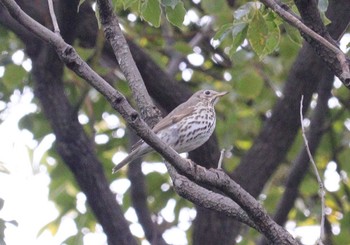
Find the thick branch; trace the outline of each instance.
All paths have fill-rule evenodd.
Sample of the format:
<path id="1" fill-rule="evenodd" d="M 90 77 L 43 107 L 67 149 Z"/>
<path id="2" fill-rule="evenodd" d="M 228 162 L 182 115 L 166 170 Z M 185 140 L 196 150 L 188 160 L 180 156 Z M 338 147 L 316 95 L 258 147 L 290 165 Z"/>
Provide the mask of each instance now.
<path id="1" fill-rule="evenodd" d="M 323 75 L 320 71 L 327 69 L 324 63 L 315 53 L 309 45 L 305 44 L 300 51 L 288 75 L 283 92 L 283 96 L 276 103 L 272 111 L 272 115 L 265 123 L 258 137 L 256 138 L 252 147 L 242 159 L 238 167 L 234 170 L 233 177 L 240 184 L 250 193 L 255 197 L 259 194 L 267 181 L 284 158 L 294 140 L 300 126 L 299 119 L 299 101 L 302 94 L 304 95 L 304 108 L 308 105 L 312 95 L 316 90 L 317 86 Z M 327 28 L 332 37 L 336 39 L 342 34 L 350 18 L 348 14 L 350 10 L 350 3 L 346 0 L 338 0 L 334 1 L 330 1 L 330 5 L 327 14 L 332 22 Z M 255 182 L 248 181 L 255 178 Z"/>
<path id="2" fill-rule="evenodd" d="M 122 211 L 115 200 L 115 195 L 111 192 L 101 164 L 95 154 L 92 141 L 85 133 L 75 114 L 74 109 L 70 104 L 65 94 L 63 82 L 62 81 L 63 65 L 52 48 L 40 42 L 41 50 L 39 57 L 32 57 L 33 63 L 33 68 L 32 72 L 35 85 L 35 92 L 36 96 L 40 101 L 46 116 L 49 120 L 56 136 L 55 148 L 64 161 L 72 171 L 80 187 L 87 197 L 87 200 L 97 219 L 107 236 L 108 244 L 137 244 L 130 232 Z M 56 69 L 51 69 L 53 65 Z"/>
<path id="3" fill-rule="evenodd" d="M 216 188 L 225 194 L 238 204 L 243 209 L 259 228 L 265 236 L 275 244 L 298 244 L 289 233 L 285 231 L 282 227 L 277 225 L 268 215 L 259 202 L 256 201 L 250 194 L 245 191 L 225 173 L 220 170 L 212 169 L 208 170 L 200 166 L 188 161 L 187 165 L 178 165 L 176 160 L 173 165 L 180 169 L 182 174 L 183 174 L 198 184 L 205 186 L 207 185 Z"/>
<path id="4" fill-rule="evenodd" d="M 315 41 L 321 44 L 325 48 L 333 53 L 333 55 L 338 62 L 336 68 L 338 68 L 333 70 L 339 78 L 344 84 L 346 87 L 350 88 L 350 73 L 349 68 L 350 64 L 345 54 L 335 45 L 329 41 L 320 34 L 314 31 L 289 12 L 285 10 L 278 4 L 273 0 L 261 0 L 265 5 L 269 7 L 275 12 L 283 19 L 289 23 L 297 28 L 302 34 L 312 38 Z M 332 64 L 325 59 L 324 55 L 321 54 L 325 52 L 315 47 L 317 46 L 312 45 L 329 66 L 334 68 L 334 64 Z M 303 2 L 306 4 L 311 4 L 309 3 L 305 3 L 310 1 L 295 1 L 298 2 Z"/>
<path id="5" fill-rule="evenodd" d="M 101 20 L 107 40 L 110 42 L 119 65 L 125 77 L 128 82 L 141 113 L 142 116 L 152 128 L 159 120 L 160 113 L 158 109 L 154 106 L 152 101 L 147 91 L 143 81 L 140 73 L 133 59 L 129 48 L 119 25 L 119 22 L 113 10 L 112 4 L 110 0 L 98 0 L 99 11 Z"/>
<path id="6" fill-rule="evenodd" d="M 26 45 L 26 49 L 33 63 L 33 67 L 32 72 L 34 84 L 34 90 L 36 97 L 40 100 L 44 113 L 49 120 L 56 136 L 55 146 L 58 152 L 64 161 L 69 167 L 75 176 L 77 182 L 87 197 L 87 200 L 98 221 L 102 226 L 107 236 L 108 244 L 137 244 L 128 229 L 128 225 L 123 215 L 122 211 L 115 201 L 115 197 L 111 192 L 101 164 L 96 157 L 92 142 L 87 136 L 77 119 L 77 115 L 75 110 L 69 102 L 64 90 L 64 86 L 62 81 L 63 65 L 56 54 L 53 49 L 38 39 L 31 32 L 25 31 L 28 38 L 23 40 Z M 59 6 L 63 5 L 70 8 L 65 9 L 66 18 L 73 19 L 76 14 L 74 1 L 61 1 Z M 0 8 L 2 12 L 6 12 L 6 15 L 0 15 L 7 18 L 10 30 L 12 27 L 21 26 L 8 13 L 1 4 Z M 70 23 L 70 28 L 75 29 Z M 19 30 L 19 34 L 24 30 Z"/>
<path id="7" fill-rule="evenodd" d="M 128 43 L 134 59 L 144 80 L 147 89 L 151 96 L 165 111 L 169 112 L 174 109 L 177 105 L 187 100 L 190 96 L 191 92 L 187 84 L 177 82 L 160 68 L 152 58 L 141 48 L 128 38 Z M 197 214 L 193 224 L 193 244 L 215 244 L 219 241 L 224 244 L 233 244 L 235 240 L 235 236 L 232 232 L 231 224 L 235 221 L 233 219 L 213 211 L 196 206 Z M 97 21 L 91 21 L 96 19 L 92 9 L 83 5 L 80 10 L 80 25 L 78 37 L 81 45 L 85 47 L 93 47 L 96 37 Z M 189 157 L 198 163 L 209 168 L 215 166 L 219 156 L 219 151 L 215 134 L 204 145 L 189 154 Z M 114 67 L 118 66 L 110 46 L 106 46 L 103 52 L 103 61 Z M 140 178 L 144 178 L 141 174 Z"/>
<path id="8" fill-rule="evenodd" d="M 198 183 L 214 186 L 227 195 L 243 208 L 243 209 L 257 225 L 268 239 L 275 243 L 282 244 L 298 244 L 289 233 L 279 226 L 268 216 L 259 203 L 223 172 L 216 170 L 208 170 L 188 162 L 182 158 L 172 149 L 161 141 L 153 132 L 141 118 L 137 112 L 130 106 L 123 95 L 116 91 L 83 61 L 72 47 L 64 42 L 62 39 L 33 20 L 21 10 L 15 2 L 11 0 L 1 0 L 12 15 L 21 23 L 40 37 L 54 46 L 58 55 L 66 64 L 71 69 L 97 89 L 126 120 L 144 140 L 163 156 L 167 160 L 188 177 Z"/>
<path id="9" fill-rule="evenodd" d="M 255 197 L 259 195 L 267 182 L 278 167 L 278 166 L 285 158 L 286 154 L 293 143 L 296 135 L 300 126 L 299 119 L 299 103 L 300 97 L 303 93 L 305 98 L 311 98 L 323 76 L 322 72 L 328 68 L 324 63 L 315 53 L 309 44 L 305 43 L 299 53 L 288 75 L 283 91 L 283 95 L 276 103 L 272 111 L 272 115 L 264 124 L 259 134 L 254 141 L 253 145 L 243 157 L 239 165 L 232 174 L 233 178 L 246 190 Z M 350 5 L 348 0 L 332 0 L 327 11 L 327 16 L 333 22 L 326 28 L 335 40 L 344 32 L 350 17 L 349 12 Z M 309 102 L 303 104 L 305 108 Z M 232 230 L 239 230 L 235 226 Z"/>
<path id="10" fill-rule="evenodd" d="M 146 238 L 151 244 L 164 245 L 166 244 L 162 236 L 163 231 L 152 219 L 152 215 L 149 209 L 147 201 L 147 193 L 145 179 L 141 169 L 141 165 L 142 159 L 137 159 L 129 164 L 128 173 L 128 177 L 131 183 L 130 192 L 131 200 L 139 221 L 145 233 Z M 135 143 L 140 139 L 129 129 L 130 141 L 131 144 Z"/>
<path id="11" fill-rule="evenodd" d="M 239 205 L 238 205 L 229 198 L 222 195 L 206 189 L 194 183 L 184 176 L 179 174 L 172 165 L 166 162 L 166 165 L 173 182 L 174 188 L 179 195 L 202 207 L 216 211 L 222 213 L 239 221 L 259 231 L 259 229 L 249 217 L 246 212 L 241 209 Z"/>

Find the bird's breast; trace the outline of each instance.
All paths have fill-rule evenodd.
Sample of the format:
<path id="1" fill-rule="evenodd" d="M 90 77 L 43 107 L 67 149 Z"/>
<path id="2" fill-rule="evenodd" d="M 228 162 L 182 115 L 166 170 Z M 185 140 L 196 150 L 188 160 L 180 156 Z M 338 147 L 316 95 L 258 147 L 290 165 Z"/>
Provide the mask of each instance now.
<path id="1" fill-rule="evenodd" d="M 191 151 L 197 148 L 206 142 L 214 131 L 216 122 L 215 117 L 215 112 L 213 108 L 204 107 L 200 108 L 199 106 L 193 113 L 179 121 L 176 126 L 177 134 L 176 140 L 172 146 L 176 151 L 181 152 L 186 152 Z"/>

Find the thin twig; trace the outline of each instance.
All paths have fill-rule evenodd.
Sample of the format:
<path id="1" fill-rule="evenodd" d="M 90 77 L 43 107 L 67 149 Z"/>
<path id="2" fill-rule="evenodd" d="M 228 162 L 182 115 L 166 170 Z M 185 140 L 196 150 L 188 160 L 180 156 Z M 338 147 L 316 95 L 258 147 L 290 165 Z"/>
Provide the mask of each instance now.
<path id="1" fill-rule="evenodd" d="M 224 149 L 222 149 L 220 153 L 220 157 L 218 163 L 218 169 L 222 169 L 222 163 L 224 156 L 226 150 Z"/>
<path id="2" fill-rule="evenodd" d="M 44 27 L 22 11 L 14 0 L 0 0 L 9 11 L 12 16 L 38 36 L 55 47 L 57 54 L 66 65 L 84 79 L 102 94 L 104 95 L 113 108 L 117 110 L 144 140 L 157 151 L 160 152 L 165 159 L 170 162 L 190 179 L 200 185 L 207 186 L 212 186 L 220 191 L 239 205 L 243 209 L 259 228 L 263 234 L 275 244 L 300 244 L 284 229 L 275 223 L 256 199 L 246 192 L 223 171 L 214 169 L 209 170 L 188 160 L 184 159 L 168 145 L 164 144 L 142 119 L 139 114 L 135 111 L 127 101 L 125 97 L 111 86 L 84 62 L 74 49 L 69 45 L 60 37 Z"/>
<path id="3" fill-rule="evenodd" d="M 303 114 L 303 100 L 304 96 L 302 94 L 300 102 L 300 118 L 302 133 L 302 135 L 304 142 L 310 161 L 312 164 L 319 186 L 319 194 L 321 198 L 321 213 L 322 211 L 321 217 L 320 238 L 318 242 L 318 244 L 323 244 L 322 242 L 325 236 L 324 228 L 325 220 L 325 192 L 323 183 L 318 171 L 316 164 L 311 153 L 306 135 L 304 126 L 303 125 L 303 119 L 304 121 Z"/>
<path id="4" fill-rule="evenodd" d="M 48 0 L 48 2 L 49 10 L 53 25 L 55 34 L 60 35 L 60 31 L 59 27 L 55 13 L 53 4 L 53 0 Z"/>

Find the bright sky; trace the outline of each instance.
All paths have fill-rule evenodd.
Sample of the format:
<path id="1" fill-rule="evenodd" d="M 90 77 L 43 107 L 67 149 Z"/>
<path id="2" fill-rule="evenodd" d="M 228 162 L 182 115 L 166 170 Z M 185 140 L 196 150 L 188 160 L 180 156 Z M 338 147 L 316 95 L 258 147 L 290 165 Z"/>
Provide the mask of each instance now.
<path id="1" fill-rule="evenodd" d="M 40 229 L 58 216 L 58 212 L 53 202 L 48 199 L 50 178 L 45 166 L 41 164 L 41 158 L 43 154 L 51 145 L 54 140 L 54 135 L 49 135 L 41 142 L 35 142 L 31 133 L 26 130 L 20 130 L 17 125 L 19 119 L 26 114 L 36 110 L 36 106 L 32 104 L 33 94 L 30 89 L 25 89 L 23 94 L 15 92 L 7 109 L 0 114 L 4 122 L 0 124 L 0 198 L 4 200 L 4 207 L 0 211 L 0 218 L 7 221 L 16 220 L 19 226 L 7 223 L 5 233 L 5 240 L 8 245 L 28 244 L 35 245 L 60 244 L 68 237 L 77 233 L 77 229 L 74 221 L 75 213 L 67 215 L 63 220 L 58 232 L 54 235 L 47 230 L 38 236 Z M 195 216 L 195 211 L 191 209 L 183 209 L 180 213 L 180 224 L 176 227 L 170 229 L 164 234 L 164 238 L 170 242 L 178 244 L 186 244 L 186 232 Z M 303 244 L 313 244 L 319 232 L 319 226 L 296 227 L 294 222 L 288 222 L 287 227 L 292 234 L 302 236 Z M 330 162 L 325 173 L 325 186 L 330 191 L 338 191 L 340 178 L 336 171 L 334 162 Z M 87 232 L 84 238 L 84 245 L 99 245 L 106 244 L 106 237 L 98 225 L 94 233 Z M 136 237 L 143 237 L 143 231 L 137 220 L 134 210 L 130 208 L 125 215 L 131 224 L 130 229 Z M 111 183 L 111 189 L 122 196 L 130 184 L 127 179 L 119 179 Z M 161 213 L 163 218 L 168 221 L 174 220 L 173 212 L 175 201 L 170 199 L 167 205 Z M 28 70 L 32 67 L 29 60 L 23 60 L 23 54 L 20 50 L 13 57 L 14 62 Z M 77 197 L 77 209 L 82 213 L 85 209 L 85 197 L 81 192 Z M 143 171 L 148 172 L 156 169 L 156 165 L 145 165 Z M 346 35 L 341 44 L 343 49 L 350 39 L 350 35 Z M 28 148 L 34 150 L 33 159 L 29 156 Z M 4 68 L 0 66 L 0 77 L 4 75 Z M 119 153 L 116 158 L 123 157 L 125 153 Z M 158 165 L 157 169 L 163 173 L 164 169 Z M 340 232 L 339 227 L 333 227 L 335 232 Z M 5 107 L 4 103 L 0 101 L 0 109 Z M 194 53 L 192 57 L 196 58 L 198 54 Z M 202 60 L 198 60 L 194 62 L 200 63 Z"/>

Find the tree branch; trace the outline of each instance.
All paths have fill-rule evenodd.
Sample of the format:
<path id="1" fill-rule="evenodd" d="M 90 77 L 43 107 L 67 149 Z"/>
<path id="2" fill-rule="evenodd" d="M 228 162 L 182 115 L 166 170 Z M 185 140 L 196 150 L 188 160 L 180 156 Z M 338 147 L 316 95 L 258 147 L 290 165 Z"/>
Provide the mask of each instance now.
<path id="1" fill-rule="evenodd" d="M 140 73 L 133 59 L 129 48 L 120 27 L 119 22 L 113 10 L 112 4 L 110 0 L 98 0 L 97 2 L 102 25 L 104 29 L 105 35 L 108 41 L 110 42 L 119 65 L 128 82 L 141 113 L 142 116 L 151 127 L 152 127 L 159 121 L 160 117 L 160 112 L 157 108 L 153 103 L 148 93 L 143 81 Z"/>
<path id="2" fill-rule="evenodd" d="M 165 111 L 169 112 L 174 109 L 177 105 L 187 100 L 191 95 L 188 84 L 180 83 L 165 73 L 147 53 L 130 39 L 127 40 L 134 59 L 144 80 L 146 86 L 151 96 Z M 220 241 L 224 244 L 232 244 L 235 240 L 235 236 L 232 232 L 231 224 L 234 223 L 233 219 L 226 216 L 202 207 L 196 206 L 197 214 L 193 224 L 194 225 L 192 240 L 193 244 L 204 244 L 202 243 L 214 244 Z M 80 26 L 78 36 L 80 45 L 87 47 L 93 47 L 96 36 L 97 23 L 94 12 L 87 5 L 82 5 L 80 11 Z M 213 136 L 202 146 L 196 150 L 189 153 L 189 157 L 206 168 L 215 167 L 219 156 L 218 144 L 215 135 L 211 135 Z M 103 62 L 108 62 L 110 67 L 116 67 L 117 63 L 115 60 L 113 52 L 110 46 L 106 46 L 102 55 Z M 142 175 L 138 177 L 144 178 Z"/>
<path id="3" fill-rule="evenodd" d="M 305 128 L 303 125 L 303 96 L 301 97 L 300 106 L 300 118 L 302 133 L 303 138 L 306 150 L 307 153 L 315 174 L 317 178 L 317 181 L 319 185 L 319 193 L 321 200 L 321 222 L 320 237 L 319 239 L 321 243 L 325 236 L 324 228 L 325 220 L 325 191 L 322 179 L 321 178 L 318 171 L 317 166 L 314 160 L 311 152 L 310 149 L 307 137 L 305 132 Z"/>
<path id="4" fill-rule="evenodd" d="M 346 87 L 350 89 L 350 76 L 349 63 L 346 56 L 339 48 L 317 33 L 311 29 L 302 22 L 292 14 L 285 10 L 278 4 L 273 0 L 261 0 L 265 5 L 269 7 L 275 12 L 283 19 L 295 27 L 303 34 L 305 34 L 310 37 L 314 40 L 320 43 L 327 49 L 334 53 L 335 56 L 338 61 L 340 67 L 339 72 L 335 70 L 336 74 Z M 330 63 L 327 60 L 326 63 Z"/>
<path id="5" fill-rule="evenodd" d="M 54 28 L 54 32 L 58 35 L 60 35 L 60 31 L 57 20 L 54 10 L 53 2 L 52 0 L 48 0 L 48 2 L 49 10 L 52 21 L 53 26 Z"/>
<path id="6" fill-rule="evenodd" d="M 77 118 L 76 110 L 69 101 L 65 93 L 64 86 L 62 79 L 63 69 L 63 64 L 59 59 L 53 49 L 39 39 L 32 33 L 28 31 L 11 16 L 4 6 L 0 3 L 0 11 L 5 15 L 0 15 L 7 19 L 0 18 L 2 25 L 4 20 L 6 25 L 8 25 L 9 30 L 15 29 L 26 46 L 26 51 L 32 61 L 33 67 L 31 72 L 34 84 L 34 91 L 35 95 L 39 100 L 44 113 L 46 117 L 49 121 L 56 137 L 55 147 L 59 155 L 72 172 L 81 189 L 86 195 L 88 203 L 107 236 L 108 244 L 137 244 L 130 232 L 122 211 L 115 200 L 115 195 L 111 192 L 101 164 L 96 157 L 91 139 L 87 136 Z M 70 20 L 74 20 L 77 15 L 76 8 L 78 1 L 65 0 L 67 1 L 60 1 L 57 9 L 64 11 L 64 16 Z M 73 39 L 74 33 L 65 29 L 69 28 L 75 30 L 75 21 L 68 26 L 62 24 L 62 33 L 65 38 L 69 40 Z M 22 31 L 26 34 L 27 39 L 22 39 Z M 39 9 L 41 5 L 35 5 L 35 10 Z"/>
<path id="7" fill-rule="evenodd" d="M 218 170 L 208 170 L 183 159 L 172 149 L 163 143 L 147 125 L 141 118 L 137 112 L 130 106 L 123 95 L 116 91 L 94 71 L 79 57 L 74 48 L 64 42 L 64 40 L 45 28 L 25 14 L 13 0 L 1 0 L 8 9 L 11 14 L 21 23 L 41 38 L 54 46 L 58 55 L 65 64 L 71 69 L 88 82 L 103 95 L 111 103 L 112 107 L 118 111 L 135 130 L 143 140 L 151 146 L 185 175 L 198 183 L 215 187 L 224 193 L 242 207 L 242 208 L 257 225 L 268 239 L 275 243 L 282 244 L 298 244 L 289 233 L 275 223 L 266 213 L 258 202 L 223 172 Z"/>
<path id="8" fill-rule="evenodd" d="M 283 91 L 283 95 L 276 103 L 272 111 L 272 115 L 264 124 L 259 135 L 250 149 L 243 157 L 239 165 L 232 174 L 233 178 L 254 196 L 257 196 L 261 191 L 263 187 L 274 171 L 284 158 L 286 153 L 293 142 L 300 126 L 299 119 L 299 100 L 301 95 L 304 94 L 304 110 L 308 104 L 312 95 L 316 90 L 319 82 L 322 80 L 323 74 L 319 72 L 327 69 L 324 62 L 316 55 L 309 44 L 305 44 L 300 51 L 287 77 Z M 347 26 L 347 22 L 350 18 L 348 14 L 350 10 L 350 5 L 348 0 L 335 0 L 330 2 L 330 6 L 327 12 L 332 22 L 327 28 L 330 34 L 335 38 L 339 37 Z M 253 178 L 257 180 L 254 182 L 248 181 Z"/>
<path id="9" fill-rule="evenodd" d="M 305 43 L 301 49 L 293 65 L 290 70 L 283 89 L 283 96 L 277 100 L 272 110 L 272 115 L 267 119 L 250 149 L 242 158 L 239 164 L 233 172 L 231 176 L 246 190 L 252 195 L 256 197 L 260 194 L 269 179 L 284 159 L 294 140 L 300 126 L 299 117 L 299 104 L 300 96 L 304 93 L 304 109 L 308 105 L 312 95 L 316 90 L 319 83 L 322 80 L 324 72 L 319 72 L 328 69 L 325 63 L 315 53 L 309 44 Z M 326 27 L 328 31 L 335 40 L 346 30 L 349 19 L 350 4 L 348 0 L 331 0 L 326 14 L 332 23 Z M 236 232 L 238 224 L 230 228 Z M 254 183 L 251 179 L 255 179 Z"/>
<path id="10" fill-rule="evenodd" d="M 285 191 L 283 195 L 279 204 L 278 204 L 274 218 L 276 222 L 282 225 L 286 222 L 287 215 L 292 207 L 297 196 L 299 186 L 309 167 L 310 160 L 306 151 L 305 147 L 303 147 L 291 168 L 288 174 L 288 177 L 285 184 Z M 333 76 L 330 71 L 326 70 L 319 87 L 318 92 L 318 96 L 317 105 L 315 109 L 314 113 L 311 119 L 310 129 L 308 135 L 310 150 L 311 154 L 315 154 L 317 148 L 319 144 L 324 133 L 324 128 L 326 117 L 329 111 L 328 100 L 331 96 L 332 82 Z"/>
<path id="11" fill-rule="evenodd" d="M 242 208 L 229 198 L 220 194 L 216 193 L 194 183 L 184 176 L 179 174 L 172 165 L 167 162 L 165 162 L 166 165 L 173 182 L 173 186 L 177 193 L 181 196 L 192 202 L 197 205 L 209 209 L 222 213 L 239 221 L 259 231 L 260 231 L 259 227 L 250 219 L 246 212 L 242 210 Z"/>
<path id="12" fill-rule="evenodd" d="M 299 187 L 306 174 L 309 167 L 310 161 L 309 157 L 304 146 L 302 147 L 287 175 L 287 179 L 285 183 L 285 189 L 282 197 L 276 207 L 276 210 L 273 218 L 279 225 L 284 225 L 287 220 L 288 214 L 293 207 L 296 199 L 299 193 Z M 315 154 L 315 153 L 324 134 L 327 115 L 329 111 L 328 100 L 331 96 L 331 92 L 333 85 L 334 76 L 331 71 L 327 69 L 322 69 L 322 79 L 317 90 L 318 98 L 316 107 L 310 120 L 311 122 L 309 131 L 307 137 L 309 141 L 309 146 L 311 154 Z M 267 245 L 269 242 L 264 239 L 260 239 L 258 245 Z"/>
<path id="13" fill-rule="evenodd" d="M 141 169 L 141 165 L 142 159 L 137 159 L 130 163 L 127 174 L 129 179 L 131 183 L 130 192 L 131 200 L 139 221 L 145 233 L 147 240 L 152 244 L 163 245 L 167 244 L 164 240 L 162 236 L 162 231 L 157 223 L 152 220 L 152 215 L 148 207 L 146 185 L 144 176 Z M 134 133 L 129 130 L 130 140 L 130 144 L 136 143 L 139 139 Z"/>

